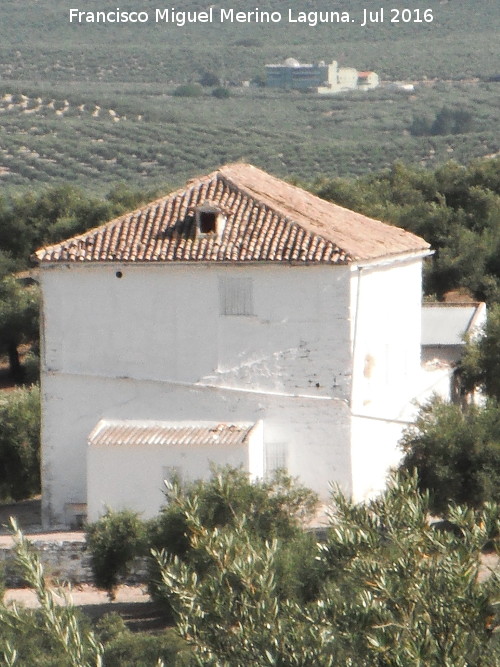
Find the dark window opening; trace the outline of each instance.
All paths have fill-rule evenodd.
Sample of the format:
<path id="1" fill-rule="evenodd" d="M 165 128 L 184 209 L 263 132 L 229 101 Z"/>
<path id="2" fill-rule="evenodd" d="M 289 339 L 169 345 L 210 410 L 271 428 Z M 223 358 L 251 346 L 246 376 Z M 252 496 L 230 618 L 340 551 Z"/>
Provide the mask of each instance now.
<path id="1" fill-rule="evenodd" d="M 199 211 L 199 225 L 200 233 L 206 234 L 216 232 L 217 213 L 210 211 Z"/>

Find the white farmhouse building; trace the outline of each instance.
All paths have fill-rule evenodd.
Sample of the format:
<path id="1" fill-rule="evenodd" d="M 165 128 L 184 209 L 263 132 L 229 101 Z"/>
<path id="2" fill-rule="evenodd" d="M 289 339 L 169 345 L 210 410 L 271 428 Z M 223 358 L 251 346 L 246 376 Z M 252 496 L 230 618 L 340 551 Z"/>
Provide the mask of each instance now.
<path id="1" fill-rule="evenodd" d="M 387 468 L 398 460 L 397 441 L 408 419 L 408 409 L 421 387 L 421 260 L 430 253 L 427 242 L 405 231 L 331 204 L 246 164 L 233 164 L 188 183 L 184 188 L 84 234 L 36 252 L 43 295 L 42 376 L 43 423 L 42 438 L 43 517 L 46 525 L 69 525 L 81 514 L 93 520 L 107 507 L 131 507 L 150 517 L 163 502 L 163 479 L 174 473 L 186 479 L 209 476 L 209 461 L 241 465 L 255 477 L 281 466 L 326 498 L 330 481 L 337 482 L 356 499 L 362 499 L 383 488 Z"/>

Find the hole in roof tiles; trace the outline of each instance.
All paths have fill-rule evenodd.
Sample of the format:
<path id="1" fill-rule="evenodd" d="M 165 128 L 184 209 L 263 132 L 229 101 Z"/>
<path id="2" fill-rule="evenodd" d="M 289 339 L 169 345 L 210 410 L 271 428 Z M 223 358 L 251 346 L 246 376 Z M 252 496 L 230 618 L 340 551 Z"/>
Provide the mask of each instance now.
<path id="1" fill-rule="evenodd" d="M 122 278 L 123 276 L 123 275 L 122 271 L 117 271 L 115 275 L 116 275 L 117 278 Z"/>

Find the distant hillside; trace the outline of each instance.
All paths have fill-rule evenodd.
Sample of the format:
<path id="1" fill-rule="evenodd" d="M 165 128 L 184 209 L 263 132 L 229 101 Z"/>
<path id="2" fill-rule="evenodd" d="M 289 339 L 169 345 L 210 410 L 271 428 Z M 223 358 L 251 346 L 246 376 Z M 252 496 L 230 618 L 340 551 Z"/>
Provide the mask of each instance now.
<path id="1" fill-rule="evenodd" d="M 324 0 L 310 0 L 302 4 L 271 0 L 259 8 L 287 13 L 288 7 L 310 11 L 323 10 L 349 11 L 356 23 L 310 27 L 300 24 L 200 24 L 181 27 L 151 22 L 143 25 L 77 25 L 69 23 L 69 8 L 81 5 L 86 11 L 113 10 L 118 6 L 147 10 L 152 17 L 156 7 L 180 6 L 183 10 L 202 10 L 211 4 L 194 0 L 186 0 L 181 3 L 158 3 L 151 0 L 133 3 L 122 3 L 105 0 L 86 0 L 83 4 L 64 0 L 41 0 L 30 2 L 28 8 L 17 0 L 2 0 L 0 30 L 0 75 L 3 80 L 88 81 L 98 80 L 165 82 L 191 79 L 204 69 L 214 70 L 227 79 L 250 79 L 263 71 L 264 64 L 293 56 L 305 62 L 336 59 L 343 65 L 376 70 L 384 79 L 445 78 L 454 79 L 479 75 L 489 77 L 498 74 L 499 0 L 481 0 L 480 4 L 467 0 L 428 0 L 424 3 L 413 0 L 402 4 L 407 7 L 433 9 L 433 23 L 390 23 L 390 7 L 399 4 L 361 0 L 340 0 L 333 4 Z M 362 28 L 359 24 L 365 7 L 376 11 L 381 5 L 386 8 L 385 23 Z M 255 0 L 233 0 L 214 4 L 215 11 L 221 7 L 251 12 L 256 6 Z"/>
<path id="2" fill-rule="evenodd" d="M 278 175 L 310 181 L 319 176 L 356 175 L 390 166 L 396 159 L 431 167 L 452 158 L 465 164 L 474 158 L 499 154 L 498 117 L 498 43 L 500 8 L 497 0 L 428 0 L 423 4 L 412 0 L 403 4 L 413 8 L 409 17 L 418 17 L 414 10 L 432 9 L 433 23 L 391 23 L 390 4 L 363 0 L 310 0 L 305 3 L 270 0 L 261 10 L 280 11 L 287 17 L 287 7 L 312 11 L 349 11 L 355 23 L 311 26 L 300 24 L 235 24 L 155 25 L 69 24 L 69 9 L 80 3 L 85 11 L 143 10 L 154 16 L 155 7 L 180 6 L 183 11 L 201 11 L 210 5 L 194 0 L 162 4 L 152 0 L 84 0 L 31 0 L 27 5 L 17 0 L 0 0 L 0 182 L 3 189 L 37 188 L 50 183 L 71 182 L 102 193 L 119 181 L 144 189 L 179 184 L 187 177 L 242 158 Z M 266 63 L 279 62 L 290 56 L 306 62 L 339 60 L 339 65 L 378 71 L 382 81 L 403 80 L 416 82 L 414 92 L 401 93 L 384 86 L 367 93 L 356 92 L 332 97 L 240 86 L 241 81 L 264 77 Z M 206 72 L 226 82 L 228 99 L 216 99 L 208 86 L 198 98 L 173 96 L 177 85 L 199 81 Z M 385 23 L 362 28 L 363 8 L 375 10 L 385 7 Z M 252 12 L 258 4 L 251 0 L 213 4 L 215 14 L 220 7 Z M 435 130 L 438 119 L 467 119 L 459 124 Z"/>

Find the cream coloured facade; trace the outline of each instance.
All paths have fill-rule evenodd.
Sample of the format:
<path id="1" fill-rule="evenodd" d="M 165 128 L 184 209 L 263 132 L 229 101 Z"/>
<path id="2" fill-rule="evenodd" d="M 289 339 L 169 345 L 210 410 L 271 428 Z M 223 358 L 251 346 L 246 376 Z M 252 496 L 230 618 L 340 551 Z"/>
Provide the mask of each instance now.
<path id="1" fill-rule="evenodd" d="M 87 504 L 93 519 L 108 506 L 130 506 L 150 516 L 161 505 L 160 480 L 165 471 L 174 468 L 186 479 L 208 476 L 210 460 L 240 465 L 255 477 L 281 466 L 326 498 L 330 482 L 337 482 L 358 500 L 382 489 L 388 467 L 398 460 L 397 441 L 409 418 L 411 402 L 422 384 L 420 365 L 421 270 L 429 246 L 420 238 L 327 203 L 247 165 L 231 165 L 189 185 L 185 189 L 84 235 L 38 253 L 43 300 L 42 368 L 42 448 L 43 514 L 46 525 L 68 525 L 77 509 Z M 222 449 L 210 441 L 194 453 L 191 445 L 161 443 L 133 454 L 125 446 L 89 447 L 89 436 L 100 420 L 193 424 L 254 425 L 259 434 L 251 449 L 240 442 Z"/>

